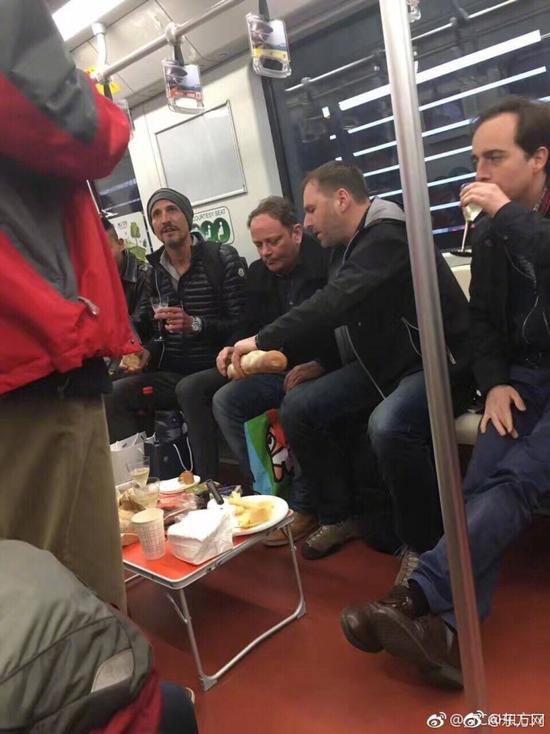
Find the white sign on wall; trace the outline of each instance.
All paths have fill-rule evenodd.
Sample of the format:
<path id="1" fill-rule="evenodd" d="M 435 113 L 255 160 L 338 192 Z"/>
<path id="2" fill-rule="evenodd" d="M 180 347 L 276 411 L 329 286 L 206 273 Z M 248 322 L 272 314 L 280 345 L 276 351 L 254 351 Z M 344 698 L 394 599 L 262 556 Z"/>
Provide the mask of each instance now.
<path id="1" fill-rule="evenodd" d="M 134 253 L 140 259 L 144 259 L 145 254 L 152 251 L 150 245 L 144 216 L 142 212 L 134 212 L 129 214 L 115 217 L 110 220 L 116 230 L 118 237 L 124 239 L 126 248 Z"/>
<path id="2" fill-rule="evenodd" d="M 223 244 L 230 244 L 234 242 L 234 232 L 228 207 L 221 206 L 199 212 L 195 212 L 193 222 L 193 228 L 201 232 L 205 239 L 219 242 Z"/>

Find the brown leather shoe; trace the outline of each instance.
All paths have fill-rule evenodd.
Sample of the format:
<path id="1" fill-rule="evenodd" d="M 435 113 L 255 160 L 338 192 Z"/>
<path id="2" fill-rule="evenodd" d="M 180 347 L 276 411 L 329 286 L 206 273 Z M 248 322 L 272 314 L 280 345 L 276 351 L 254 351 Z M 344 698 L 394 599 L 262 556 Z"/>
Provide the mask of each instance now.
<path id="1" fill-rule="evenodd" d="M 317 518 L 313 515 L 300 513 L 295 511 L 291 525 L 292 537 L 295 542 L 313 531 L 317 527 L 318 523 Z M 263 542 L 264 545 L 270 547 L 276 547 L 284 545 L 288 543 L 287 535 L 283 529 L 279 529 L 269 534 Z"/>
<path id="2" fill-rule="evenodd" d="M 397 586 L 392 588 L 388 596 L 378 602 L 353 605 L 346 608 L 341 615 L 341 627 L 348 641 L 355 647 L 363 651 L 374 653 L 381 651 L 383 647 L 376 626 L 376 617 L 374 613 L 380 605 L 390 607 L 401 611 L 401 613 L 411 618 L 415 617 L 414 606 L 407 587 L 403 586 Z"/>
<path id="3" fill-rule="evenodd" d="M 461 689 L 463 685 L 457 636 L 440 617 L 430 614 L 413 619 L 394 606 L 375 603 L 370 611 L 371 626 L 375 631 L 382 646 L 388 653 L 414 663 L 428 682 L 439 687 Z"/>

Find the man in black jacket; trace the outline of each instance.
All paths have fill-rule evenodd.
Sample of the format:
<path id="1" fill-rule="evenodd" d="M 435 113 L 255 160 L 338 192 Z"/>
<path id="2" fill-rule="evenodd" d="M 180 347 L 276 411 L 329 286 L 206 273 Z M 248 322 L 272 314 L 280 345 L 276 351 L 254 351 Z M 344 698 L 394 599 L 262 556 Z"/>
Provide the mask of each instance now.
<path id="1" fill-rule="evenodd" d="M 147 204 L 147 213 L 151 228 L 164 245 L 148 257 L 152 267 L 150 274 L 151 300 L 155 307 L 154 319 L 156 335 L 145 344 L 139 366 L 132 375 L 114 382 L 112 395 L 106 401 L 108 421 L 111 441 L 123 439 L 141 429 L 139 412 L 143 409 L 142 388 L 152 385 L 155 409 L 164 410 L 180 407 L 185 416 L 196 469 L 201 475 L 210 476 L 210 445 L 213 441 L 210 424 L 204 425 L 202 412 L 196 401 L 196 386 L 193 380 L 195 374 L 215 365 L 216 356 L 240 324 L 244 300 L 245 271 L 236 250 L 228 245 L 204 241 L 199 233 L 191 233 L 193 210 L 188 198 L 173 189 L 161 188 L 152 195 Z M 153 313 L 149 305 L 147 315 L 151 322 Z M 219 374 L 217 387 L 225 382 Z"/>
<path id="2" fill-rule="evenodd" d="M 282 197 L 274 196 L 264 199 L 248 218 L 250 234 L 260 256 L 249 268 L 247 283 L 247 296 L 244 321 L 240 332 L 244 336 L 269 324 L 294 306 L 304 301 L 326 284 L 328 271 L 328 254 L 313 237 L 303 230 L 290 203 Z M 292 366 L 288 373 L 255 375 L 229 383 L 215 393 L 213 404 L 215 418 L 234 455 L 238 458 L 242 473 L 252 485 L 252 479 L 244 430 L 244 422 L 270 409 L 279 407 L 286 393 L 301 382 L 314 379 L 324 373 L 334 359 L 330 334 L 324 344 L 311 333 L 304 344 L 288 356 Z M 298 471 L 294 478 L 289 503 L 295 513 L 292 528 L 294 538 L 300 538 L 312 530 L 316 523 L 315 514 L 309 493 Z M 224 377 L 234 348 L 225 347 L 218 356 L 217 363 L 220 372 Z M 266 542 L 267 546 L 287 543 L 283 531 L 275 531 Z"/>
<path id="3" fill-rule="evenodd" d="M 475 451 L 465 480 L 466 514 L 480 617 L 488 615 L 502 552 L 530 522 L 535 507 L 550 495 L 550 462 L 547 455 L 550 438 L 550 193 L 548 187 L 550 139 L 550 109 L 545 105 L 514 97 L 505 99 L 480 115 L 474 125 L 473 160 L 477 170 L 476 180 L 461 192 L 461 205 L 477 207 L 487 215 L 478 226 L 473 248 L 470 312 L 475 375 L 486 402 Z M 439 685 L 461 686 L 461 675 L 446 543 L 444 537 L 431 552 L 424 553 L 407 586 L 396 586 L 384 601 L 347 608 L 341 617 L 347 640 L 364 651 L 376 652 L 382 649 L 415 663 L 428 680 Z"/>
<path id="4" fill-rule="evenodd" d="M 417 553 L 432 547 L 441 534 L 437 483 L 432 458 L 429 422 L 404 215 L 398 205 L 379 199 L 369 201 L 363 175 L 356 167 L 332 161 L 309 173 L 304 186 L 305 225 L 312 228 L 324 247 L 333 247 L 333 257 L 340 257 L 341 263 L 326 287 L 253 336 L 236 344 L 232 360 L 238 373 L 240 356 L 253 349 L 296 348 L 315 329 L 331 327 L 335 332 L 343 367 L 287 393 L 280 412 L 285 433 L 307 480 L 316 489 L 321 526 L 301 548 L 306 559 L 321 558 L 358 534 L 349 488 L 343 469 L 349 435 L 368 422 L 369 436 L 394 503 L 397 536 Z M 455 411 L 461 411 L 471 394 L 466 344 L 467 334 L 467 303 L 462 291 L 440 253 L 436 253 L 445 331 L 455 394 Z M 401 568 L 408 573 L 414 556 L 406 553 Z"/>
<path id="5" fill-rule="evenodd" d="M 150 268 L 148 263 L 140 261 L 134 254 L 126 250 L 124 239 L 119 238 L 113 223 L 106 216 L 102 216 L 101 220 L 108 237 L 109 243 L 118 268 L 128 308 L 130 319 L 134 328 L 142 340 L 148 337 L 147 326 L 142 321 L 149 308 L 150 290 L 150 280 L 147 275 Z"/>

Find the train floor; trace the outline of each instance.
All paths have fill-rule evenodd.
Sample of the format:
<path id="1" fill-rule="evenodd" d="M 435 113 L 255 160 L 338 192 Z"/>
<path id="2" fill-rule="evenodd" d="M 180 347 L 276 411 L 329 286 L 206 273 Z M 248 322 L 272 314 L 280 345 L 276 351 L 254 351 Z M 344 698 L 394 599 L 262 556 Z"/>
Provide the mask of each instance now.
<path id="1" fill-rule="evenodd" d="M 435 690 L 421 682 L 412 667 L 383 653 L 366 655 L 350 646 L 339 629 L 339 614 L 346 603 L 379 597 L 387 591 L 398 568 L 398 559 L 372 551 L 363 541 L 353 541 L 333 556 L 315 562 L 299 559 L 308 613 L 263 642 L 206 693 L 200 689 L 185 629 L 160 588 L 145 580 L 129 587 L 129 601 L 132 617 L 152 640 L 161 677 L 190 686 L 196 691 L 196 705 L 200 734 L 370 734 L 417 733 L 429 731 L 426 721 L 431 714 L 443 712 L 447 717 L 442 731 L 461 730 L 449 722 L 451 714 L 468 712 L 463 693 Z M 482 632 L 488 691 L 488 713 L 544 714 L 550 728 L 550 544 L 549 539 L 550 517 L 539 517 L 533 527 L 514 544 L 505 557 L 491 616 L 483 623 Z M 188 598 L 206 671 L 211 673 L 256 635 L 294 608 L 296 598 L 287 548 L 272 549 L 258 545 L 190 587 Z"/>

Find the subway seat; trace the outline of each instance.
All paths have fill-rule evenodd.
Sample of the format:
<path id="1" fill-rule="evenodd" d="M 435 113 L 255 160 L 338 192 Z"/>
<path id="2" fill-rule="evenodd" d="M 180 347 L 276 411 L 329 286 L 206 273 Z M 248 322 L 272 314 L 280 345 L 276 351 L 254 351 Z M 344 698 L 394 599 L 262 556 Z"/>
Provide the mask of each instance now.
<path id="1" fill-rule="evenodd" d="M 455 427 L 458 444 L 474 446 L 476 442 L 479 424 L 481 419 L 481 415 L 467 412 L 455 419 Z M 469 297 L 469 287 L 471 275 L 470 266 L 470 260 L 465 261 L 456 257 L 450 256 L 448 262 L 460 286 L 468 299 Z"/>

